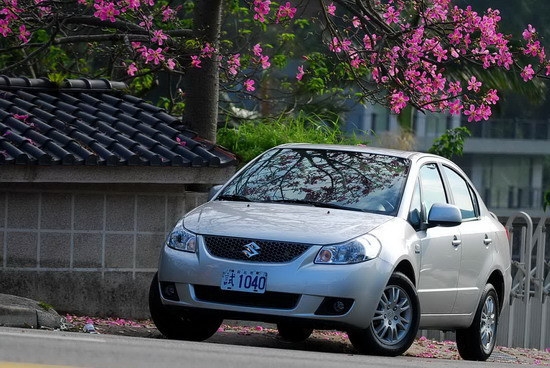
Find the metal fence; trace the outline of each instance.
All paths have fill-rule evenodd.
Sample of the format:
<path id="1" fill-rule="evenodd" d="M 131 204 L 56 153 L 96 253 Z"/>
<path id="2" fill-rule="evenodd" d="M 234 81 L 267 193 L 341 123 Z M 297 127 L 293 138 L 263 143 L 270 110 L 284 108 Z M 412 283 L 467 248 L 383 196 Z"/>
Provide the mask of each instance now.
<path id="1" fill-rule="evenodd" d="M 546 230 L 547 217 L 541 217 L 535 225 L 532 218 L 524 212 L 519 212 L 514 216 L 509 218 L 505 225 L 510 234 L 510 247 L 512 258 L 512 275 L 513 279 L 510 299 L 501 316 L 497 343 L 511 347 L 519 347 L 543 349 L 550 347 L 550 247 L 549 234 Z"/>

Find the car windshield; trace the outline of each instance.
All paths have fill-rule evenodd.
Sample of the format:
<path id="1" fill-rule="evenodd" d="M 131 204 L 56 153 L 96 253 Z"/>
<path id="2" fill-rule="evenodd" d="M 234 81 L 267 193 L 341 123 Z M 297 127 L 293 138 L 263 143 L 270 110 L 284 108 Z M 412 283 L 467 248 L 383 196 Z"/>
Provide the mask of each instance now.
<path id="1" fill-rule="evenodd" d="M 365 152 L 282 148 L 278 150 L 269 151 L 235 177 L 218 196 L 217 200 L 228 200 L 258 202 L 271 202 L 300 204 L 324 207 L 391 214 L 396 214 L 409 166 L 409 161 L 402 158 Z"/>

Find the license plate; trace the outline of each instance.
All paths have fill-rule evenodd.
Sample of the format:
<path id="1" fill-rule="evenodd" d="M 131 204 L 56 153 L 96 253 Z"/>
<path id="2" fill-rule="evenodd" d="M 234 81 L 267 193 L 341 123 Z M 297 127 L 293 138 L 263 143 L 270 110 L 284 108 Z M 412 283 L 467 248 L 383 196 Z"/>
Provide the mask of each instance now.
<path id="1" fill-rule="evenodd" d="M 254 293 L 264 293 L 265 291 L 267 280 L 267 272 L 255 271 L 236 269 L 229 269 L 223 272 L 221 284 L 221 289 L 226 290 L 240 291 Z"/>

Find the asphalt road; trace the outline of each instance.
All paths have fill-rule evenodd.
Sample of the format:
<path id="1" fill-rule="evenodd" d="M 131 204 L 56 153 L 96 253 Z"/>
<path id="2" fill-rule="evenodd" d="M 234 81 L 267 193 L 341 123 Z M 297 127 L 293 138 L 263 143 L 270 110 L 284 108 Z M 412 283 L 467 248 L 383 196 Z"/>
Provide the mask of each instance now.
<path id="1" fill-rule="evenodd" d="M 105 367 L 113 368 L 122 367 L 173 367 L 244 368 L 253 367 L 272 368 L 313 367 L 317 368 L 390 367 L 426 368 L 453 367 L 483 368 L 502 367 L 501 363 L 440 360 L 416 358 L 403 356 L 392 358 L 378 357 L 339 353 L 330 353 L 318 351 L 292 350 L 252 346 L 233 345 L 230 341 L 186 342 L 161 339 L 118 336 L 110 335 L 78 334 L 67 332 L 8 328 L 0 328 L 0 368 L 9 367 L 25 367 L 42 368 L 49 366 L 94 367 L 98 368 Z"/>

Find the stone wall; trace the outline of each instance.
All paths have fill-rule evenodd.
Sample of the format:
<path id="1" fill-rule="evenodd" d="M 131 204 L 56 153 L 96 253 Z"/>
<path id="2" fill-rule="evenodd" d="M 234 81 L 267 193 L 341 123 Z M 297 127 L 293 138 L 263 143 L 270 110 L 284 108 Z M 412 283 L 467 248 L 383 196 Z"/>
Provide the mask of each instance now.
<path id="1" fill-rule="evenodd" d="M 156 271 L 158 255 L 167 233 L 183 214 L 206 200 L 206 193 L 188 191 L 183 185 L 92 185 L 81 184 L 48 186 L 44 185 L 20 185 L 0 186 L 0 293 L 17 295 L 45 302 L 53 306 L 59 312 L 64 312 L 93 315 L 144 318 L 149 316 L 147 301 L 149 283 Z"/>

